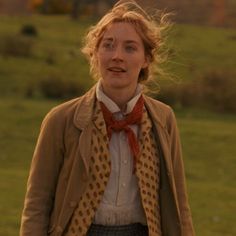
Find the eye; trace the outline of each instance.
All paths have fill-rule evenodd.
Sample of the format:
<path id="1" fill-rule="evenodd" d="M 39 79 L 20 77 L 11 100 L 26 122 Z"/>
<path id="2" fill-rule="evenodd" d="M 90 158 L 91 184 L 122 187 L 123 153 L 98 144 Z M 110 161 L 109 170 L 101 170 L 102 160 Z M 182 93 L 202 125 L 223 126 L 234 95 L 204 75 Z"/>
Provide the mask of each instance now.
<path id="1" fill-rule="evenodd" d="M 125 50 L 130 53 L 131 53 L 137 50 L 137 48 L 135 46 L 131 45 L 127 45 L 126 47 L 125 45 Z"/>
<path id="2" fill-rule="evenodd" d="M 113 42 L 103 42 L 102 44 L 102 48 L 106 49 L 107 50 L 111 50 L 115 47 L 114 46 Z"/>

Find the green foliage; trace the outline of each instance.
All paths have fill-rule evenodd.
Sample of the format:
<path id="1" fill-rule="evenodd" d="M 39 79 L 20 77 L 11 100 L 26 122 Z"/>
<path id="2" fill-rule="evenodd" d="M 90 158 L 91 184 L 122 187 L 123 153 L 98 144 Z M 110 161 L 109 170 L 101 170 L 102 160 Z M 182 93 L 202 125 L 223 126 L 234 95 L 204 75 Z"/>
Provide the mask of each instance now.
<path id="1" fill-rule="evenodd" d="M 169 39 L 168 46 L 173 49 L 174 53 L 169 63 L 170 72 L 177 76 L 181 80 L 191 80 L 195 78 L 198 78 L 207 71 L 214 70 L 217 68 L 217 70 L 235 71 L 236 65 L 235 54 L 236 56 L 236 46 L 235 42 L 236 30 L 234 29 L 216 28 L 188 25 L 176 25 L 171 32 Z"/>
<path id="2" fill-rule="evenodd" d="M 30 57 L 32 54 L 33 43 L 32 39 L 29 38 L 21 35 L 12 35 L 10 36 L 6 36 L 1 39 L 0 40 L 2 41 L 1 44 L 0 52 L 3 56 L 22 57 Z"/>
<path id="3" fill-rule="evenodd" d="M 41 93 L 45 98 L 54 99 L 67 99 L 83 95 L 85 92 L 84 87 L 78 84 L 80 83 L 70 80 L 64 80 L 60 78 L 61 77 L 57 75 L 53 75 L 46 78 L 44 78 L 38 81 L 38 88 Z"/>
<path id="4" fill-rule="evenodd" d="M 31 16 L 30 22 L 41 35 L 33 39 L 33 46 L 30 50 L 31 57 L 24 58 L 12 56 L 6 59 L 0 56 L 0 96 L 7 96 L 12 95 L 21 97 L 32 93 L 32 87 L 38 89 L 37 81 L 50 77 L 54 74 L 60 75 L 60 79 L 64 81 L 76 81 L 83 91 L 89 88 L 94 83 L 89 74 L 89 66 L 85 58 L 81 55 L 80 48 L 82 43 L 81 38 L 84 34 L 86 29 L 93 22 L 79 21 L 72 21 L 68 16 Z M 196 104 L 201 100 L 196 96 L 197 85 L 197 81 L 207 76 L 208 71 L 220 71 L 227 72 L 227 74 L 235 74 L 236 62 L 233 57 L 236 53 L 235 39 L 236 31 L 232 29 L 227 29 L 203 27 L 187 25 L 175 25 L 170 33 L 168 45 L 171 56 L 169 62 L 166 66 L 167 71 L 174 75 L 177 79 L 174 82 L 168 81 L 172 86 L 167 92 L 166 80 L 161 78 L 156 78 L 160 85 L 160 89 L 161 93 L 159 97 L 165 96 L 165 101 L 170 104 L 179 104 L 182 106 L 189 106 L 193 103 Z M 0 26 L 0 34 L 3 38 L 8 35 L 16 35 L 22 27 L 29 24 L 29 18 L 16 18 L 1 17 Z M 184 91 L 179 95 L 179 90 Z M 17 52 L 19 47 L 15 47 Z M 9 46 L 10 50 L 13 47 Z M 228 108 L 226 110 L 233 110 Z M 166 95 L 163 95 L 165 91 Z"/>
<path id="5" fill-rule="evenodd" d="M 221 112 L 236 112 L 236 92 L 235 94 L 236 86 L 236 73 L 231 73 L 227 71 L 220 71 L 216 70 L 207 72 L 199 78 L 188 81 L 184 83 L 167 85 L 162 87 L 161 93 L 156 97 L 164 102 L 165 102 L 174 106 L 176 105 L 184 107 L 193 107 L 195 106 Z"/>
<path id="6" fill-rule="evenodd" d="M 88 63 L 82 56 L 80 52 L 80 36 L 83 34 L 86 24 L 81 24 L 77 22 L 71 21 L 69 17 L 47 16 L 43 17 L 33 16 L 30 19 L 32 25 L 40 32 L 39 36 L 33 39 L 28 37 L 23 37 L 27 40 L 33 40 L 33 45 L 30 58 L 24 57 L 8 56 L 7 59 L 0 54 L 0 96 L 15 96 L 22 97 L 29 93 L 32 88 L 39 88 L 37 85 L 37 81 L 50 77 L 55 74 L 60 75 L 60 78 L 64 81 L 72 81 L 85 90 L 89 88 L 94 82 L 89 75 Z M 2 45 L 1 36 L 8 35 L 16 35 L 24 25 L 28 25 L 29 18 L 7 18 L 2 17 L 0 21 L 0 45 Z"/>
<path id="7" fill-rule="evenodd" d="M 71 1 L 65 0 L 54 0 L 42 1 L 38 3 L 34 3 L 34 2 L 35 1 L 31 0 L 32 4 L 31 4 L 33 9 L 36 10 L 41 13 L 52 14 L 63 14 L 68 13 L 71 11 L 72 3 Z"/>
<path id="8" fill-rule="evenodd" d="M 235 104 L 236 98 L 236 73 L 230 73 L 226 71 L 211 71 L 201 78 L 200 79 L 200 88 L 199 90 L 201 98 L 201 102 L 203 105 L 204 101 L 208 106 L 209 107 L 222 112 L 226 111 L 231 112 L 236 112 L 236 102 Z"/>
<path id="9" fill-rule="evenodd" d="M 71 8 L 71 6 L 70 1 L 58 0 L 51 0 L 50 2 L 49 0 L 48 13 L 55 14 L 61 14 L 70 12 Z"/>
<path id="10" fill-rule="evenodd" d="M 38 32 L 35 26 L 30 24 L 25 24 L 27 25 L 23 25 L 20 32 L 22 33 L 20 34 L 31 37 L 35 37 L 38 36 Z"/>

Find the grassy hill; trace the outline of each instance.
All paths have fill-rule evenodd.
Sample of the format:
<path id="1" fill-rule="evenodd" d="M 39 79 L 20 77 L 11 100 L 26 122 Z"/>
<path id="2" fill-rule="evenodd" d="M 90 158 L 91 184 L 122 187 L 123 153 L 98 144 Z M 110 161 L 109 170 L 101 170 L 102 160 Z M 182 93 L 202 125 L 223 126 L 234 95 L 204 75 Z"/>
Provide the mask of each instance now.
<path id="1" fill-rule="evenodd" d="M 89 77 L 88 68 L 88 63 L 80 53 L 81 39 L 90 22 L 73 21 L 69 18 L 64 16 L 53 16 L 42 17 L 37 15 L 32 17 L 26 17 L 22 18 L 16 17 L 5 17 L 1 16 L 0 25 L 0 96 L 7 96 L 11 94 L 24 96 L 28 87 L 37 86 L 37 81 L 50 77 L 58 77 L 64 80 L 72 80 L 77 81 L 83 88 L 88 88 L 92 82 Z M 169 62 L 166 66 L 170 72 L 177 76 L 181 80 L 189 80 L 201 76 L 209 70 L 215 69 L 228 71 L 235 70 L 236 66 L 235 54 L 236 56 L 236 30 L 230 29 L 213 28 L 187 25 L 175 25 L 172 29 L 170 33 L 168 44 L 171 54 Z M 20 31 L 23 26 L 28 24 L 34 25 L 38 32 L 38 37 L 26 39 L 20 35 Z M 12 57 L 11 53 L 16 53 L 19 47 L 23 48 L 21 40 L 29 46 L 29 55 L 25 57 Z M 4 52 L 4 48 L 7 48 L 10 52 Z"/>
<path id="2" fill-rule="evenodd" d="M 63 80 L 71 80 L 76 81 L 86 89 L 93 83 L 88 74 L 88 64 L 79 52 L 80 40 L 90 22 L 73 22 L 68 17 L 50 17 L 34 16 L 29 18 L 7 17 L 0 16 L 0 115 L 1 119 L 0 126 L 0 193 L 0 235 L 9 236 L 18 235 L 20 216 L 22 208 L 30 162 L 42 119 L 51 108 L 62 101 L 56 100 L 52 101 L 44 99 L 37 90 L 31 99 L 25 97 L 29 88 L 37 88 L 37 82 L 47 77 L 57 77 Z M 191 207 L 197 235 L 202 236 L 236 236 L 235 217 L 236 202 L 235 163 L 236 148 L 235 144 L 236 136 L 236 115 L 216 114 L 205 111 L 180 109 L 176 111 L 183 146 L 185 167 Z M 226 71 L 235 70 L 236 63 L 235 59 L 236 51 L 236 30 L 202 27 L 187 25 L 177 25 L 173 28 L 169 42 L 173 57 L 168 65 L 169 70 L 185 81 L 196 78 L 211 69 L 221 69 Z M 4 52 L 4 48 L 7 43 L 6 36 L 16 40 L 20 39 L 19 32 L 22 26 L 29 23 L 35 25 L 38 31 L 38 37 L 32 39 L 32 50 L 29 57 L 11 56 Z"/>

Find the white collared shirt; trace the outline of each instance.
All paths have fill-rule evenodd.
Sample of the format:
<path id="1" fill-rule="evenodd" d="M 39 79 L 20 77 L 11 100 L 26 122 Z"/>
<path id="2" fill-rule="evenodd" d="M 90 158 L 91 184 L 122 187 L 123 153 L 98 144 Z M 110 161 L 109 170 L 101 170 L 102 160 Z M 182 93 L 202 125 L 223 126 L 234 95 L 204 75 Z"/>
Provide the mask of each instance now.
<path id="1" fill-rule="evenodd" d="M 95 214 L 94 222 L 95 224 L 110 225 L 122 225 L 140 222 L 141 224 L 146 224 L 145 214 L 142 206 L 137 177 L 133 173 L 133 157 L 128 142 L 127 137 L 124 131 L 113 132 L 109 144 L 109 148 L 111 159 L 111 174 L 101 202 Z M 138 85 L 134 96 L 127 104 L 126 111 L 122 113 L 119 107 L 107 96 L 103 92 L 100 82 L 97 83 L 96 94 L 98 100 L 104 103 L 107 108 L 114 114 L 115 119 L 122 120 L 124 116 L 132 111 L 141 94 L 142 89 L 141 85 Z M 131 125 L 130 127 L 137 137 L 138 131 L 138 125 Z"/>

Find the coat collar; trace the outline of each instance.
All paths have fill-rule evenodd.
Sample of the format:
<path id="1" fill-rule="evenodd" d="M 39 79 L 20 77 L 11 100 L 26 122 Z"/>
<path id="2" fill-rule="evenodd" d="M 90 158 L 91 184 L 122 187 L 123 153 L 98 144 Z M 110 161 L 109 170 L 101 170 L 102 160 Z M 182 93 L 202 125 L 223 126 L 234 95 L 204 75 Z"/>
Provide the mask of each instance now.
<path id="1" fill-rule="evenodd" d="M 90 90 L 81 97 L 79 98 L 77 106 L 75 111 L 74 118 L 74 123 L 76 127 L 82 130 L 92 121 L 93 117 L 94 109 L 96 98 L 96 83 Z M 143 98 L 144 96 L 145 105 L 154 123 L 158 123 L 162 128 L 165 128 L 166 124 L 166 117 L 162 108 L 163 104 L 149 97 L 144 95 Z M 158 106 L 158 104 L 162 104 L 162 106 Z"/>
<path id="2" fill-rule="evenodd" d="M 78 102 L 75 112 L 74 117 L 74 123 L 76 127 L 82 130 L 89 124 L 92 119 L 93 115 L 95 102 L 96 98 L 96 86 L 95 84 L 92 88 L 79 99 Z"/>
<path id="3" fill-rule="evenodd" d="M 154 123 L 159 124 L 160 127 L 165 128 L 166 126 L 166 114 L 167 116 L 166 109 L 167 105 L 164 104 L 148 96 L 144 95 L 144 102 L 147 110 L 153 122 Z"/>

